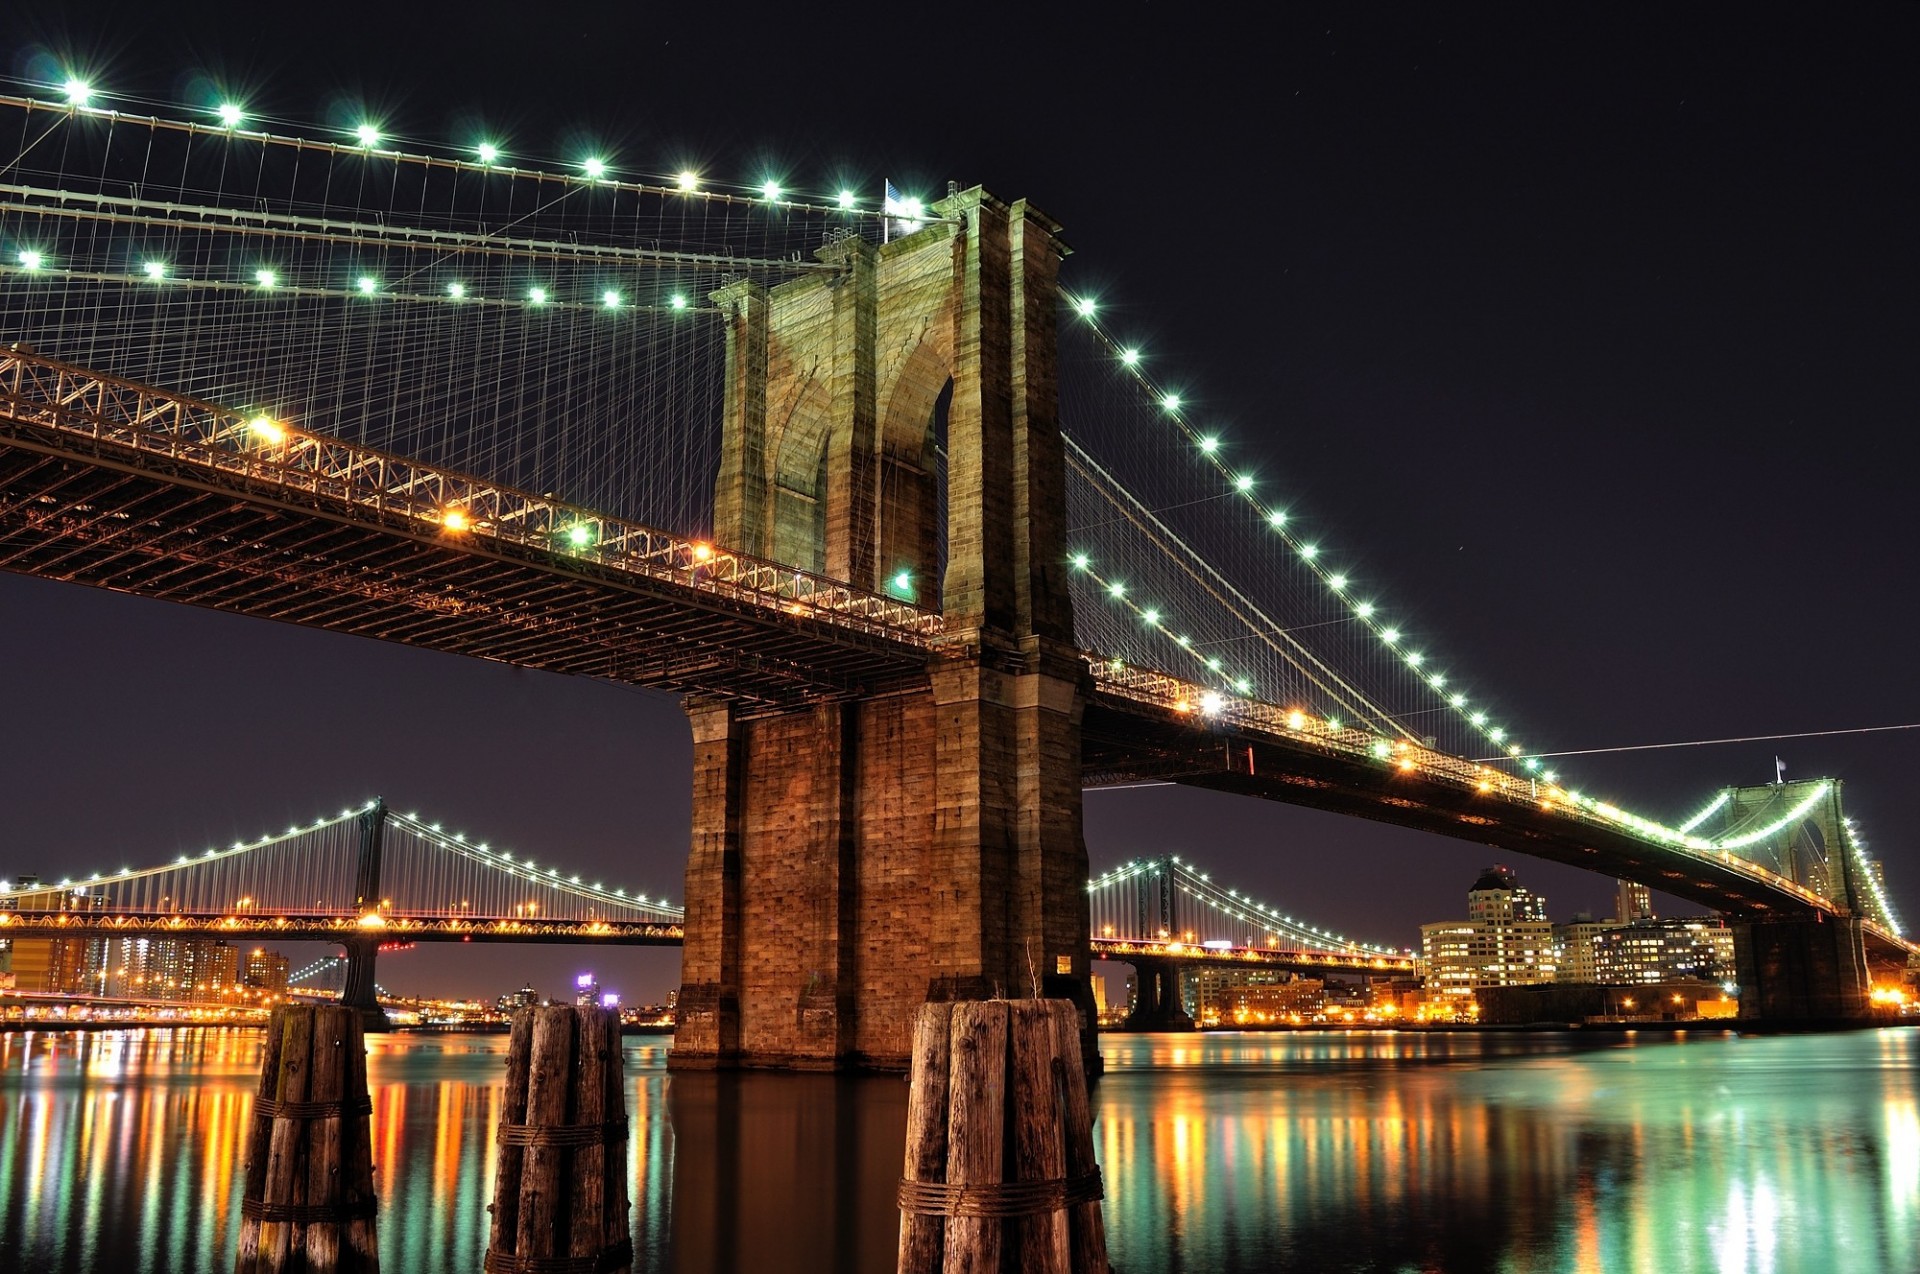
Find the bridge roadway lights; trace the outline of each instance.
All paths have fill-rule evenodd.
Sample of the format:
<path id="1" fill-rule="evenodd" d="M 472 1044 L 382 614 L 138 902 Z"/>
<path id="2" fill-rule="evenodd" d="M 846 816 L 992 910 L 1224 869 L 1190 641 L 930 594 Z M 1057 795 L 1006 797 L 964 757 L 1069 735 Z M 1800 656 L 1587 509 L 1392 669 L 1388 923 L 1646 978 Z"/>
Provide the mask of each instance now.
<path id="1" fill-rule="evenodd" d="M 1829 916 L 1732 923 L 1741 1021 L 1752 1024 L 1811 1029 L 1868 1022 L 1871 1018 L 1871 980 L 1861 920 Z"/>
<path id="2" fill-rule="evenodd" d="M 1134 1004 L 1122 1026 L 1122 1030 L 1143 1032 L 1184 1031 L 1195 1029 L 1194 1019 L 1184 1011 L 1180 994 L 1179 965 L 1174 961 L 1143 957 L 1128 959 L 1136 973 L 1136 990 Z"/>

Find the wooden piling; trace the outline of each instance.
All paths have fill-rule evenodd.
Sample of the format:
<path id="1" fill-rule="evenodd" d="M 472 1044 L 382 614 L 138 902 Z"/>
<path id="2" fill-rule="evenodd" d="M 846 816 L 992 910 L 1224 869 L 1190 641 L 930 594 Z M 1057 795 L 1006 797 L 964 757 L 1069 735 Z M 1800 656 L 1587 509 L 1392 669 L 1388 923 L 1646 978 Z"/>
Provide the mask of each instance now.
<path id="1" fill-rule="evenodd" d="M 1061 1076 L 1062 1108 L 1067 1177 L 1071 1180 L 1100 1180 L 1092 1133 L 1090 1104 L 1085 1070 L 1081 1062 L 1081 1023 L 1078 1009 L 1069 1001 L 1056 1001 L 1052 1019 L 1056 1064 Z M 1074 1255 L 1073 1271 L 1109 1272 L 1102 1205 L 1097 1195 L 1071 1204 L 1067 1210 L 1070 1249 Z"/>
<path id="2" fill-rule="evenodd" d="M 339 1006 L 281 1006 L 270 1018 L 259 1089 L 248 1134 L 248 1158 L 243 1180 L 242 1225 L 236 1258 L 236 1274 L 371 1274 L 378 1271 L 364 1041 L 358 1014 Z"/>
<path id="3" fill-rule="evenodd" d="M 632 1270 L 632 1254 L 626 1188 L 628 1134 L 617 1015 L 609 1010 L 561 1005 L 521 1010 L 515 1014 L 509 1043 L 507 1089 L 497 1136 L 495 1201 L 484 1268 L 492 1274 L 587 1274 Z"/>
<path id="4" fill-rule="evenodd" d="M 898 1265 L 899 1274 L 1109 1274 L 1100 1209 L 1101 1189 L 1080 1052 L 1078 1012 L 1070 1002 L 1034 1000 L 926 1004 L 916 1023 L 903 1178 L 899 1192 L 902 1220 Z"/>
<path id="5" fill-rule="evenodd" d="M 904 1181 L 946 1184 L 949 1071 L 952 1002 L 925 1004 L 917 1018 L 912 1046 L 904 1174 Z M 899 1274 L 935 1274 L 943 1268 L 945 1216 L 903 1210 L 898 1259 Z"/>

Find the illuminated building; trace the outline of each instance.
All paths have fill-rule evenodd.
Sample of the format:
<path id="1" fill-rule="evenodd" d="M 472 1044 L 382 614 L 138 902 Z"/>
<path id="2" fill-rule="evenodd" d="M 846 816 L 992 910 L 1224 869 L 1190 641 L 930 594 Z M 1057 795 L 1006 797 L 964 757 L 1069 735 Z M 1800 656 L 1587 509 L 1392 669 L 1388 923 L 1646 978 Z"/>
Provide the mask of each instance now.
<path id="1" fill-rule="evenodd" d="M 1428 996 L 1459 999 L 1470 998 L 1475 988 L 1526 985 L 1554 981 L 1557 965 L 1553 926 L 1546 918 L 1546 900 L 1520 885 L 1511 869 L 1496 866 L 1485 869 L 1468 892 L 1468 920 L 1424 924 L 1421 930 Z"/>
<path id="2" fill-rule="evenodd" d="M 1195 1022 L 1205 1026 L 1313 1019 L 1323 1013 L 1326 1003 L 1325 981 L 1278 970 L 1203 967 L 1186 971 L 1181 979 L 1183 1005 Z"/>
<path id="3" fill-rule="evenodd" d="M 576 1006 L 598 1007 L 601 1003 L 602 991 L 596 977 L 592 972 L 586 972 L 576 976 Z"/>
<path id="4" fill-rule="evenodd" d="M 285 955 L 256 948 L 247 954 L 242 972 L 242 980 L 245 986 L 251 989 L 275 995 L 283 995 L 287 988 L 291 964 Z"/>
<path id="5" fill-rule="evenodd" d="M 496 1008 L 503 1013 L 510 1013 L 518 1009 L 540 1006 L 542 999 L 541 995 L 529 982 L 516 991 L 500 996 L 496 1001 Z"/>
<path id="6" fill-rule="evenodd" d="M 1650 890 L 1647 886 L 1623 879 L 1617 882 L 1615 919 L 1620 922 L 1627 923 L 1654 919 Z"/>
<path id="7" fill-rule="evenodd" d="M 1554 926 L 1558 963 L 1555 980 L 1564 983 L 1590 984 L 1599 981 L 1595 961 L 1595 941 L 1599 935 L 1620 926 L 1617 920 L 1595 921 L 1587 913 L 1577 913 L 1569 923 Z"/>
<path id="8" fill-rule="evenodd" d="M 1733 967 L 1733 931 L 1717 918 L 1682 918 L 1662 920 L 1645 920 L 1609 928 L 1594 938 L 1595 981 L 1607 985 L 1641 985 L 1688 980 L 1717 981 L 1732 975 Z"/>

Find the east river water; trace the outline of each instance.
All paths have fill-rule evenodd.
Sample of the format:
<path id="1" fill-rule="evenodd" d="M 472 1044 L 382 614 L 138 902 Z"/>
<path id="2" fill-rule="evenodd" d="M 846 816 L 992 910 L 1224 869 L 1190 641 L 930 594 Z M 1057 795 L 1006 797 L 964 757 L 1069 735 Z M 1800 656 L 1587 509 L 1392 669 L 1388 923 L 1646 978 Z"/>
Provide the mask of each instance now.
<path id="1" fill-rule="evenodd" d="M 1125 1274 L 1233 1271 L 1920 1271 L 1920 1029 L 1801 1036 L 1335 1033 L 1103 1036 L 1108 1073 L 1095 1089 L 1095 1138 L 1107 1181 L 1106 1224 L 1115 1267 Z M 0 1271 L 230 1271 L 238 1229 L 241 1149 L 257 1078 L 259 1034 L 239 1029 L 0 1034 Z M 664 1040 L 630 1036 L 627 1046 L 635 1269 L 758 1273 L 893 1270 L 906 1089 L 900 1077 L 668 1074 Z M 390 1035 L 369 1042 L 380 1241 L 385 1272 L 478 1271 L 484 1251 L 505 1037 Z"/>

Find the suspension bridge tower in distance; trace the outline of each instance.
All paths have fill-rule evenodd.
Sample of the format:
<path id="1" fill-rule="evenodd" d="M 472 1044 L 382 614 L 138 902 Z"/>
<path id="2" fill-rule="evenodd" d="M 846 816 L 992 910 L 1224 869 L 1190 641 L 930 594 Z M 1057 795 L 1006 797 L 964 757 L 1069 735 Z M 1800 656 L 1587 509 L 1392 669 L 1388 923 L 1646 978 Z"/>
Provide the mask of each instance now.
<path id="1" fill-rule="evenodd" d="M 1055 375 L 1059 227 L 1030 204 L 952 188 L 920 227 L 879 246 L 850 237 L 818 252 L 839 269 L 771 287 L 737 281 L 713 295 L 728 316 L 726 400 L 714 537 L 723 546 L 939 609 L 944 633 L 926 674 L 910 684 L 858 688 L 799 710 L 757 711 L 736 702 L 688 701 L 694 740 L 693 818 L 676 1067 L 904 1068 L 915 1011 L 927 1000 L 1042 995 L 1071 997 L 1082 1007 L 1088 1062 L 1095 1063 L 1089 983 L 1087 867 L 1081 820 L 1080 728 L 1089 674 L 1075 647 L 1066 576 L 1064 466 Z M 945 404 L 944 467 L 937 426 Z"/>

